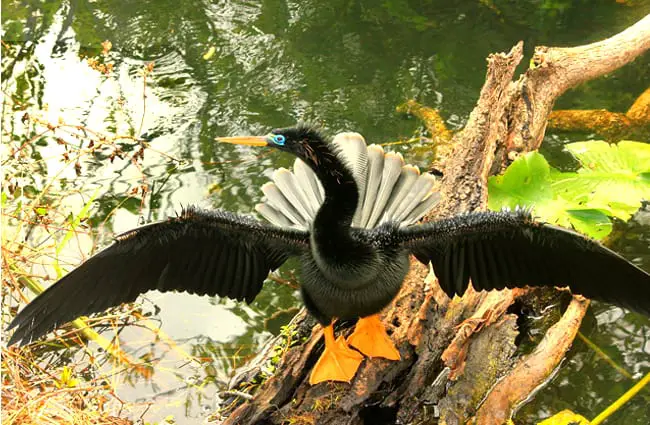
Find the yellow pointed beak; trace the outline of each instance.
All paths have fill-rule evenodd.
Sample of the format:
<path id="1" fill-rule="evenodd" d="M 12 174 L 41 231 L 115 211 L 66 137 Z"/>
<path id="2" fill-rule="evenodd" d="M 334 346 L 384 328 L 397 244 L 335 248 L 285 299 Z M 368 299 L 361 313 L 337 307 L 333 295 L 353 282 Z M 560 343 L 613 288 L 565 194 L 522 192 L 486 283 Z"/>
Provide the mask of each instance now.
<path id="1" fill-rule="evenodd" d="M 246 145 L 257 146 L 267 146 L 268 144 L 266 136 L 237 136 L 235 137 L 220 137 L 216 138 L 217 141 L 222 142 L 234 144 Z"/>

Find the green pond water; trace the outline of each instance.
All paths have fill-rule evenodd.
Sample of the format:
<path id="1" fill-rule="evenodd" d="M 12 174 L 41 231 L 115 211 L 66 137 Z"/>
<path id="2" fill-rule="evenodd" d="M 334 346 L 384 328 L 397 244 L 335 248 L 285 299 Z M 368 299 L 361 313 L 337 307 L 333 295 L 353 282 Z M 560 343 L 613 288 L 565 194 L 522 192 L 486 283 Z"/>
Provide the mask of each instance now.
<path id="1" fill-rule="evenodd" d="M 123 159 L 83 158 L 80 178 L 71 169 L 61 170 L 60 149 L 53 137 L 43 137 L 37 150 L 43 159 L 43 177 L 79 181 L 97 192 L 90 221 L 105 244 L 115 232 L 125 231 L 147 221 L 163 219 L 189 204 L 249 213 L 262 196 L 259 188 L 269 177 L 273 168 L 290 165 L 294 159 L 284 154 L 213 143 L 216 135 L 263 134 L 271 128 L 290 125 L 300 120 L 317 123 L 330 133 L 348 129 L 361 132 L 370 143 L 388 143 L 420 136 L 424 130 L 420 121 L 395 113 L 396 106 L 410 98 L 439 109 L 450 129 L 462 128 L 478 96 L 485 75 L 486 55 L 509 50 L 518 40 L 524 40 L 527 54 L 519 70 L 523 70 L 535 45 L 572 46 L 599 40 L 622 30 L 650 12 L 650 2 L 542 0 L 536 1 L 291 1 L 275 0 L 171 1 L 2 1 L 2 39 L 3 137 L 29 138 L 18 123 L 25 111 L 54 123 L 60 119 L 96 130 L 144 137 L 151 142 L 140 171 Z M 236 366 L 242 365 L 292 316 L 274 314 L 299 305 L 298 293 L 289 287 L 270 282 L 252 305 L 239 304 L 229 300 L 180 294 L 147 293 L 144 298 L 145 309 L 155 312 L 154 321 L 187 352 L 211 360 L 199 366 L 186 361 L 168 347 L 152 343 L 152 336 L 136 327 L 122 330 L 123 347 L 134 356 L 155 358 L 159 366 L 150 382 L 130 377 L 116 377 L 120 398 L 140 404 L 132 413 L 136 418 L 148 408 L 145 419 L 154 422 L 173 414 L 177 424 L 202 423 L 215 408 L 215 396 Z M 517 411 L 516 423 L 533 423 L 567 407 L 590 418 L 606 407 L 650 369 L 650 320 L 616 307 L 595 302 L 581 331 L 636 379 L 625 378 L 578 339 L 550 383 Z M 556 107 L 625 111 L 650 82 L 650 58 L 647 54 L 629 66 L 564 94 Z M 650 213 L 646 211 L 621 229 L 613 248 L 650 271 Z M 611 424 L 646 424 L 650 403 L 650 392 L 646 389 L 606 423 Z M 560 145 L 592 136 L 548 134 L 544 151 L 559 167 L 567 162 Z M 418 143 L 394 145 L 409 161 L 425 168 L 430 158 L 417 152 Z M 115 68 L 107 76 L 91 68 L 85 58 L 97 56 Z M 152 192 L 144 198 L 128 194 L 144 180 Z M 61 211 L 79 209 L 84 203 L 72 196 Z M 69 268 L 80 261 L 78 250 L 68 256 Z M 113 43 L 107 57 L 102 56 L 102 41 Z M 145 77 L 142 70 L 151 61 L 155 68 Z M 291 264 L 282 271 L 285 278 L 292 274 Z"/>

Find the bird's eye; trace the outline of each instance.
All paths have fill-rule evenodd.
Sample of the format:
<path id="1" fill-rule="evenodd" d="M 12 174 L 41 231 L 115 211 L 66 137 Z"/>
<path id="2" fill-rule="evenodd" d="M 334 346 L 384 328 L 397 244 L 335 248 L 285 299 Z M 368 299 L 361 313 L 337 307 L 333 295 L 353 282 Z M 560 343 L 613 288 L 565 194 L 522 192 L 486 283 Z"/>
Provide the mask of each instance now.
<path id="1" fill-rule="evenodd" d="M 272 136 L 273 142 L 278 145 L 282 146 L 284 145 L 286 140 L 285 136 L 278 134 Z"/>

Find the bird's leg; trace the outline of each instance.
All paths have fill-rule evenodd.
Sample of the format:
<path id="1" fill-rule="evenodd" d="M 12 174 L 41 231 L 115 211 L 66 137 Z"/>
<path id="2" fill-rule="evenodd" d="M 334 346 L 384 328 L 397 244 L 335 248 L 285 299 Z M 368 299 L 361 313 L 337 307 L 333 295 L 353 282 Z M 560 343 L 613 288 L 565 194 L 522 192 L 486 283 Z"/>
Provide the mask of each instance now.
<path id="1" fill-rule="evenodd" d="M 379 314 L 369 316 L 360 318 L 357 323 L 354 331 L 348 338 L 348 343 L 369 357 L 381 357 L 392 360 L 398 360 L 401 358 L 399 352 L 387 334 L 385 327 L 380 319 Z"/>
<path id="2" fill-rule="evenodd" d="M 362 361 L 363 357 L 360 353 L 350 348 L 342 336 L 335 340 L 333 326 L 333 324 L 324 327 L 325 347 L 324 351 L 314 367 L 310 376 L 309 383 L 312 385 L 325 381 L 337 381 L 350 382 L 354 376 Z"/>

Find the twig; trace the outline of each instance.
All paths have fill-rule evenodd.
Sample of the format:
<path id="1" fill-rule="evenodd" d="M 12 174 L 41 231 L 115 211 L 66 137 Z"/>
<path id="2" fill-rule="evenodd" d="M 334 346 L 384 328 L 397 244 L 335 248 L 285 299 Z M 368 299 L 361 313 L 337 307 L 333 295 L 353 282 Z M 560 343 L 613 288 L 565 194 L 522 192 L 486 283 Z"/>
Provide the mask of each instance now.
<path id="1" fill-rule="evenodd" d="M 226 390 L 221 393 L 223 395 L 233 395 L 248 400 L 252 400 L 254 397 L 250 394 L 241 391 L 235 390 Z"/>

